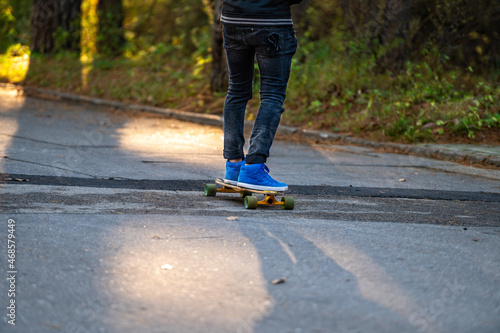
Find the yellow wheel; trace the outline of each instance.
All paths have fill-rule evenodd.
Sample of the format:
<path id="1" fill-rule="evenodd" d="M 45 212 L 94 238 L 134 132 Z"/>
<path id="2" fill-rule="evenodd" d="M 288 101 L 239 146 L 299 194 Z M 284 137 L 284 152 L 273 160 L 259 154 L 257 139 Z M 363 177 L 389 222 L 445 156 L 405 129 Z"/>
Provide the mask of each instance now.
<path id="1" fill-rule="evenodd" d="M 255 196 L 246 196 L 244 202 L 244 207 L 247 209 L 256 209 L 258 205 L 258 198 Z"/>
<path id="2" fill-rule="evenodd" d="M 294 208 L 294 199 L 291 197 L 284 197 L 280 200 L 283 202 L 282 209 L 287 210 L 293 210 Z"/>
<path id="3" fill-rule="evenodd" d="M 215 184 L 205 184 L 204 192 L 205 196 L 209 196 L 213 197 L 216 196 L 217 192 L 217 185 Z"/>

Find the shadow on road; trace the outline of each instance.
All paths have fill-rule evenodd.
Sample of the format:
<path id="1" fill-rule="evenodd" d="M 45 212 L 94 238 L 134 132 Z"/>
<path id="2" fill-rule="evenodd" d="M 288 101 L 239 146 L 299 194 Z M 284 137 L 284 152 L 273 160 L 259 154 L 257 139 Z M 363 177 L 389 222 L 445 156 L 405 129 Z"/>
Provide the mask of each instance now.
<path id="1" fill-rule="evenodd" d="M 252 331 L 252 325 L 255 321 L 254 332 L 279 332 L 280 328 L 291 322 L 296 323 L 295 332 L 321 332 L 326 326 L 332 331 L 345 331 L 356 327 L 358 331 L 385 332 L 399 332 L 414 331 L 407 319 L 390 309 L 365 297 L 360 290 L 356 276 L 345 270 L 310 240 L 288 227 L 274 227 L 260 223 L 250 223 L 246 220 L 237 224 L 245 236 L 251 240 L 259 256 L 263 277 L 266 282 L 271 301 L 271 305 L 261 305 L 260 310 L 248 315 L 244 332 Z M 273 285 L 272 281 L 283 277 L 287 279 L 285 283 Z"/>

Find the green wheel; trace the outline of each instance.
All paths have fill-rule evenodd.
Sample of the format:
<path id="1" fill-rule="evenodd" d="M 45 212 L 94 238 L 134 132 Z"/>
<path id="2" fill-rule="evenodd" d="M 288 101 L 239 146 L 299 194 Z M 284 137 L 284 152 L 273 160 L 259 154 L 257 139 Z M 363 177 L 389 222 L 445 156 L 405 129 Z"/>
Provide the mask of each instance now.
<path id="1" fill-rule="evenodd" d="M 283 202 L 282 209 L 287 210 L 293 210 L 294 208 L 294 199 L 291 197 L 284 197 L 280 200 Z"/>
<path id="2" fill-rule="evenodd" d="M 216 196 L 217 192 L 217 188 L 216 184 L 205 184 L 204 192 L 205 196 L 209 196 L 211 197 Z"/>
<path id="3" fill-rule="evenodd" d="M 258 198 L 255 196 L 246 196 L 244 202 L 244 207 L 247 209 L 256 209 L 258 205 Z"/>
<path id="4" fill-rule="evenodd" d="M 240 193 L 241 198 L 245 198 L 252 195 L 252 192 L 246 191 L 244 191 Z"/>

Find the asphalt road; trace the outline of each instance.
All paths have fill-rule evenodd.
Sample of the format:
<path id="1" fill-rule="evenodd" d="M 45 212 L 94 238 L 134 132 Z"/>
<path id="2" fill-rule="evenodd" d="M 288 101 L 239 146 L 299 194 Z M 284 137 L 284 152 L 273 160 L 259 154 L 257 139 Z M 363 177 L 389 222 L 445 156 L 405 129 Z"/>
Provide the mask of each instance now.
<path id="1" fill-rule="evenodd" d="M 19 97 L 4 92 L 0 94 L 0 175 L 0 272 L 0 332 L 431 332 L 500 332 L 500 170 L 476 169 L 449 162 L 381 152 L 353 146 L 276 141 L 268 165 L 273 176 L 288 183 L 296 203 L 294 211 L 283 211 L 277 207 L 260 207 L 256 210 L 244 210 L 241 198 L 227 193 L 211 198 L 203 197 L 203 184 L 223 176 L 222 133 L 219 128 L 186 123 L 147 113 L 128 113 L 91 106 Z M 282 278 L 284 283 L 272 284 Z"/>

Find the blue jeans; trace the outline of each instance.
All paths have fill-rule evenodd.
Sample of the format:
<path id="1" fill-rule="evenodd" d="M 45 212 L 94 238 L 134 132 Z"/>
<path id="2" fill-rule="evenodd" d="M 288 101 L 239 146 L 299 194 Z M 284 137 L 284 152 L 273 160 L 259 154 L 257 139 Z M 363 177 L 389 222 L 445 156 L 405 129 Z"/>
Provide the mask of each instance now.
<path id="1" fill-rule="evenodd" d="M 246 159 L 246 163 L 250 164 L 265 163 L 269 156 L 269 152 L 284 109 L 283 105 L 286 95 L 286 89 L 290 74 L 292 58 L 297 48 L 297 42 L 293 26 L 275 27 L 264 27 L 224 25 L 224 47 L 226 51 L 229 70 L 229 87 L 224 109 L 224 158 L 230 160 L 245 157 L 243 149 L 245 141 L 244 134 L 244 126 L 246 105 L 252 97 L 252 91 L 254 72 L 254 59 L 257 59 L 260 75 L 260 93 L 261 101 L 250 139 L 250 144 Z"/>

